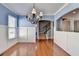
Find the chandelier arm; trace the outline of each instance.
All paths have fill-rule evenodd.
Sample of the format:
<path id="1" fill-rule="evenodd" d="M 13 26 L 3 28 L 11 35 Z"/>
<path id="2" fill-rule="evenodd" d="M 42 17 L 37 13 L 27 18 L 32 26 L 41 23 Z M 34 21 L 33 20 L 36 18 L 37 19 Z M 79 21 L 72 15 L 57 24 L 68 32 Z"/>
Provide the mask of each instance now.
<path id="1" fill-rule="evenodd" d="M 28 16 L 28 20 L 33 24 L 37 24 L 38 21 L 42 19 L 43 13 L 44 12 L 40 12 L 39 15 L 36 15 L 35 3 L 33 3 L 33 5 L 32 14 Z"/>

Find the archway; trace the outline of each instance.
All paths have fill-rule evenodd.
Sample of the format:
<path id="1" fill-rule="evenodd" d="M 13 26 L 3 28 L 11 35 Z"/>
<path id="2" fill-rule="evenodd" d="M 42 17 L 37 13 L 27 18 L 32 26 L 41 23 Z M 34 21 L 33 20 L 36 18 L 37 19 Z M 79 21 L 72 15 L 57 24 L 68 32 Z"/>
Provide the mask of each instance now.
<path id="1" fill-rule="evenodd" d="M 50 35 L 51 37 L 51 22 L 49 21 L 44 20 L 40 20 L 39 23 L 39 39 L 42 40 L 49 39 Z M 49 31 L 50 33 L 48 33 Z M 49 37 L 48 38 L 48 36 L 49 36 Z"/>
<path id="2" fill-rule="evenodd" d="M 40 20 L 38 23 L 38 24 L 37 28 L 38 26 L 37 31 L 37 42 L 40 42 L 38 41 L 42 42 L 41 41 L 44 42 L 44 40 L 47 45 L 50 43 L 52 47 L 52 45 L 54 36 L 54 22 L 49 20 Z"/>

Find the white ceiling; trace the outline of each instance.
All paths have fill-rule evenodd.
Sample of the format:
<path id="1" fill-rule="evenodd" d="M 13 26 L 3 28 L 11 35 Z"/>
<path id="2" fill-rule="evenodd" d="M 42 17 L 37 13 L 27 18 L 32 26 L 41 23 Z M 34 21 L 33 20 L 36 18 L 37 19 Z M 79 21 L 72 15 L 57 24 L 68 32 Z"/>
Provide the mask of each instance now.
<path id="1" fill-rule="evenodd" d="M 3 3 L 3 5 L 7 7 L 9 9 L 15 13 L 17 13 L 19 15 L 26 15 L 30 13 L 31 13 L 31 11 L 33 7 L 33 3 Z M 37 11 L 38 14 L 40 12 L 38 11 L 42 11 L 45 15 L 52 15 L 56 13 L 65 3 L 35 3 L 35 8 Z"/>

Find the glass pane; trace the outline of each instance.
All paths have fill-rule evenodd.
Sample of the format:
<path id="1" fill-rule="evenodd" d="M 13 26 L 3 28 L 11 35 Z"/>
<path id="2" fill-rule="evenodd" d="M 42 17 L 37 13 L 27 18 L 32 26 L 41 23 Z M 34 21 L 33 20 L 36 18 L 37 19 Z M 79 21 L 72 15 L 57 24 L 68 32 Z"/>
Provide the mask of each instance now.
<path id="1" fill-rule="evenodd" d="M 8 18 L 8 27 L 16 27 L 16 18 L 12 16 L 9 15 Z"/>
<path id="2" fill-rule="evenodd" d="M 8 31 L 9 29 L 8 33 L 9 37 L 8 35 L 9 39 L 17 38 L 16 37 L 16 29 L 14 28 L 9 28 Z"/>

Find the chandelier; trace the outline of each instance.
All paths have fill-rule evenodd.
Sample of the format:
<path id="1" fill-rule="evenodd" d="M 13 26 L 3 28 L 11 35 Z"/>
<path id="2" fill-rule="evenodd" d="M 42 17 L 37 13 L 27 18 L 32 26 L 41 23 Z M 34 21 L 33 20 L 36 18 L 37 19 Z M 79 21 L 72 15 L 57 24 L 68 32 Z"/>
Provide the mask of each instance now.
<path id="1" fill-rule="evenodd" d="M 28 15 L 28 20 L 33 24 L 37 24 L 38 21 L 42 19 L 43 15 L 43 12 L 40 11 L 38 15 L 37 12 L 35 8 L 35 4 L 33 4 L 33 8 L 31 12 L 32 13 Z M 26 17 L 27 17 L 27 16 L 26 15 Z"/>

